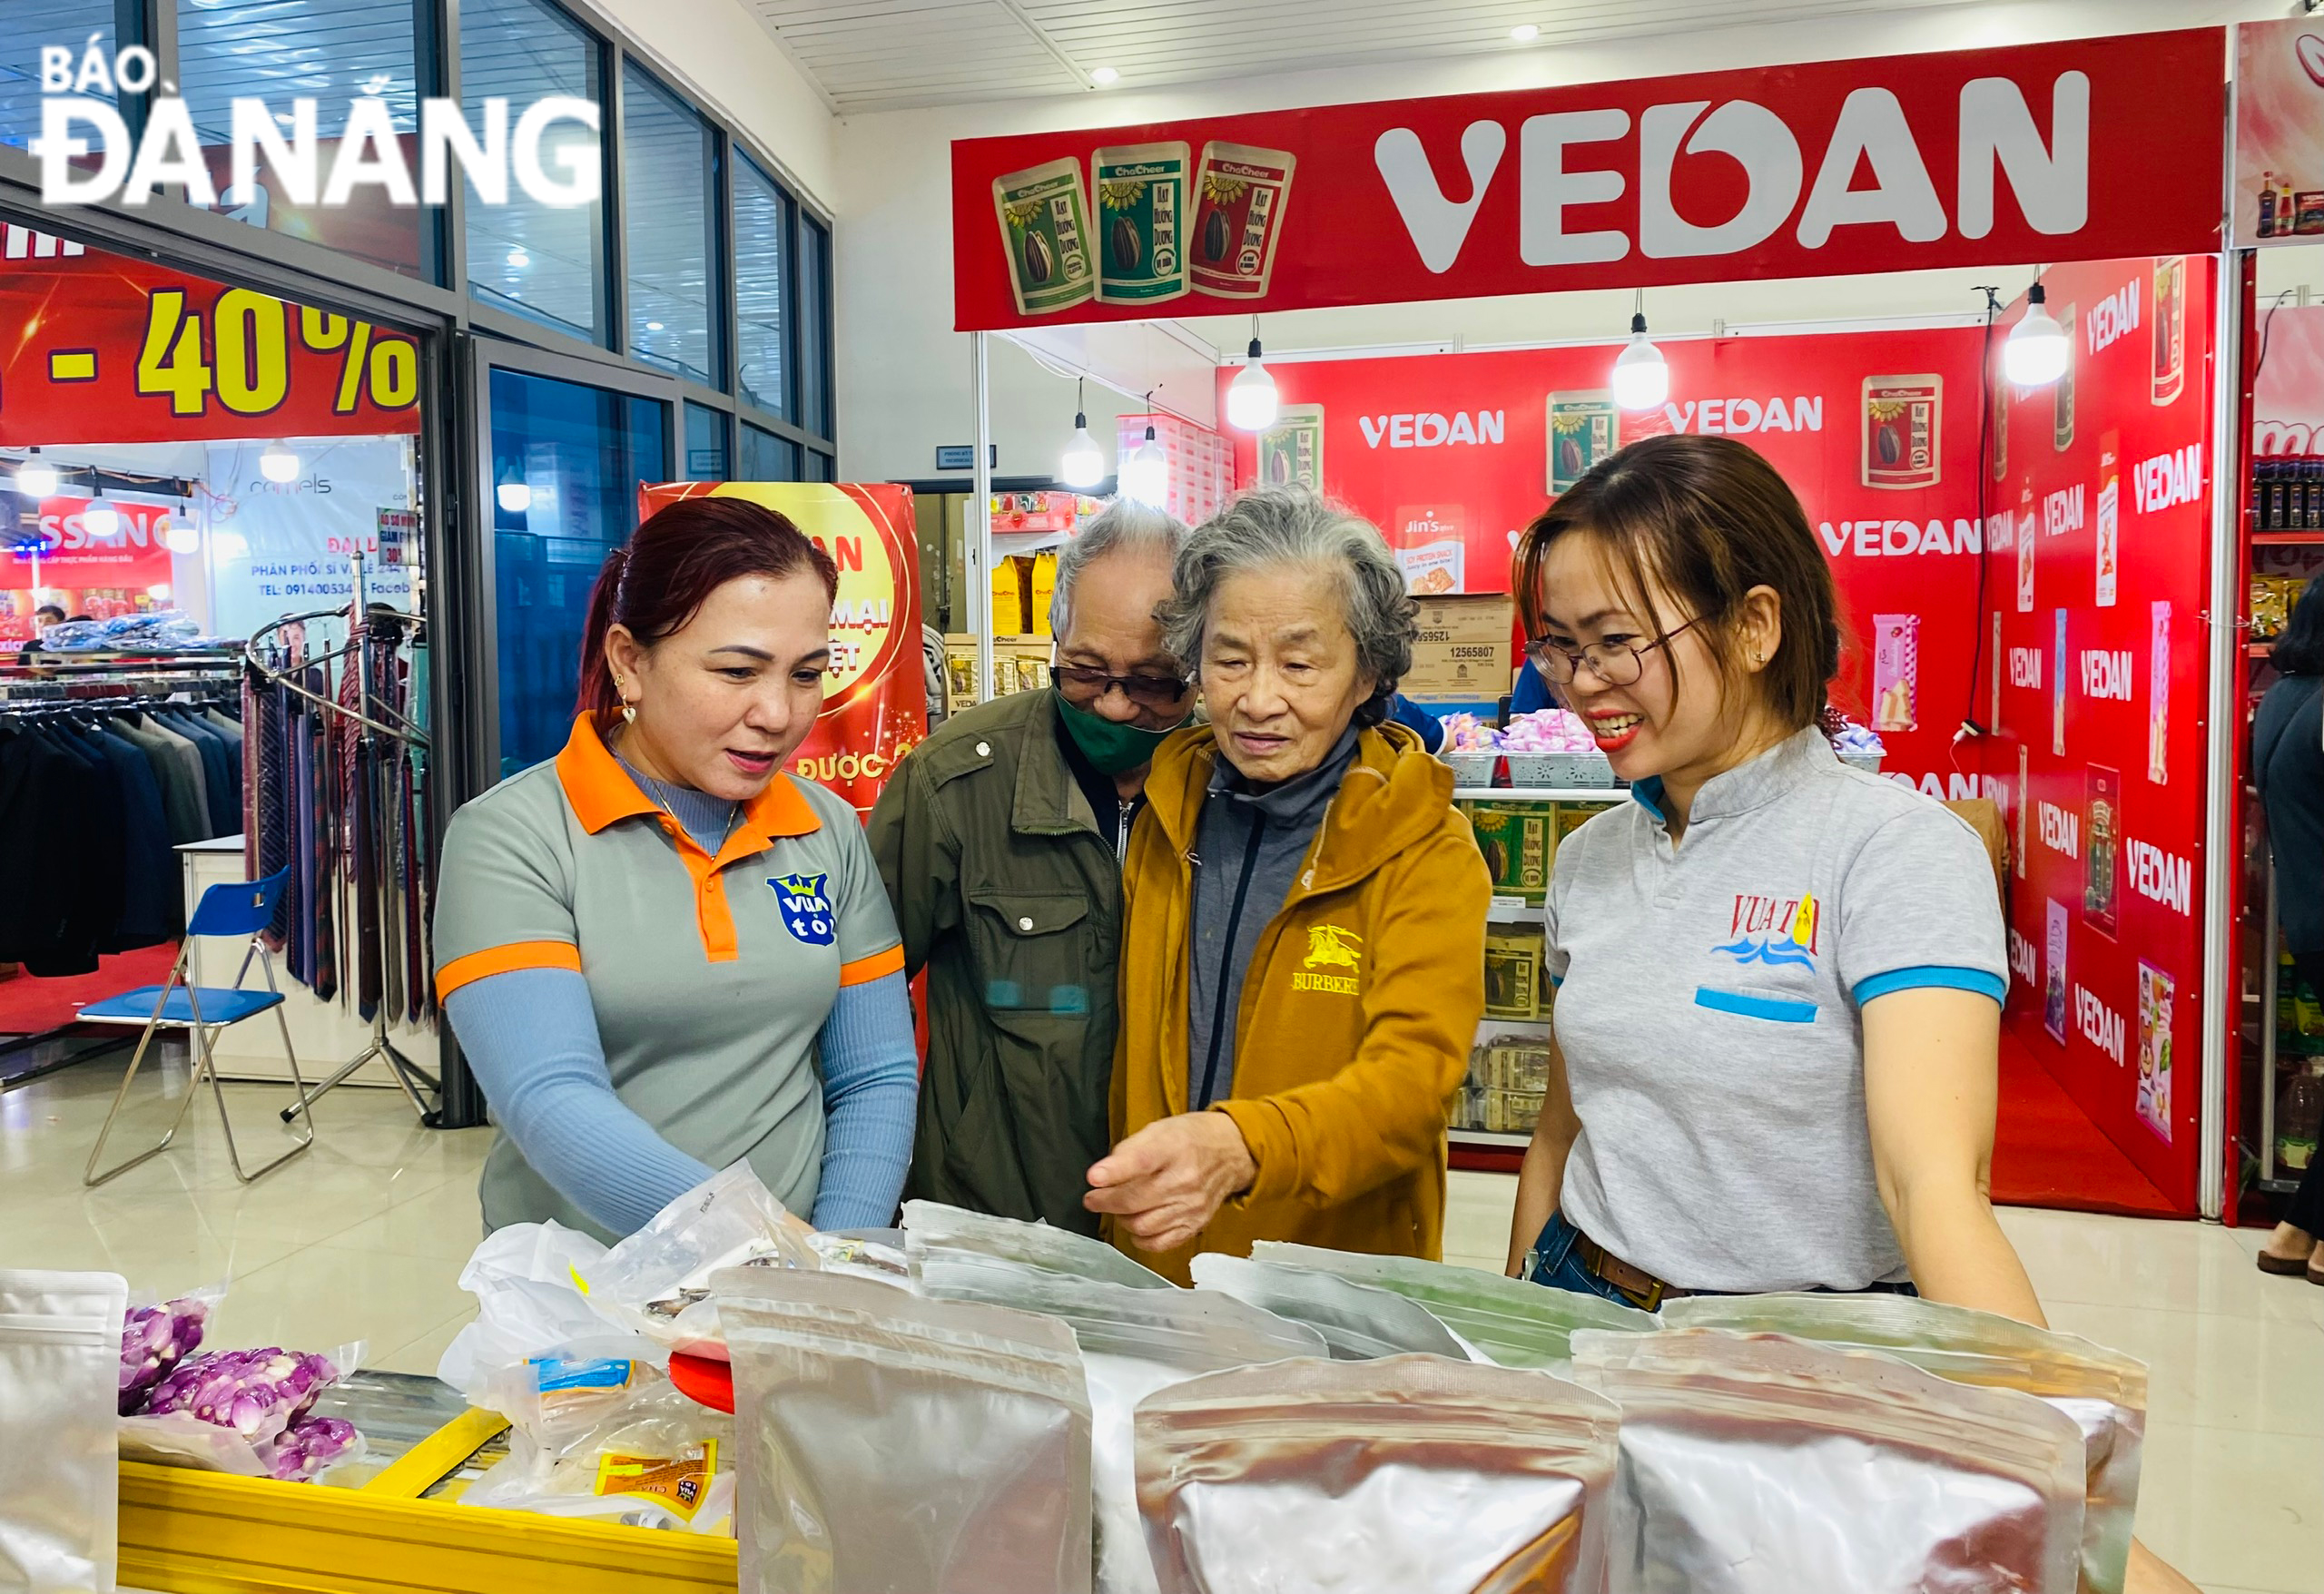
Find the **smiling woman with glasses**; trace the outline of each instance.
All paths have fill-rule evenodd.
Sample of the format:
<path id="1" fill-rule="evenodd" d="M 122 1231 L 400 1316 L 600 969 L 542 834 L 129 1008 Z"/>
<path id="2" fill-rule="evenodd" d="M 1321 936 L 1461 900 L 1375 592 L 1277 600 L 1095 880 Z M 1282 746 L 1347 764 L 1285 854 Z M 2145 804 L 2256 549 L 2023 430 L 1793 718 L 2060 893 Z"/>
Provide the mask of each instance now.
<path id="1" fill-rule="evenodd" d="M 1690 1291 L 1906 1290 L 2040 1322 L 2040 1305 L 1984 1194 L 1994 1131 L 1998 1024 L 2007 970 L 1993 874 L 1974 832 L 1932 799 L 1840 765 L 1816 723 L 1841 657 L 1837 597 L 1829 567 L 1793 492 L 1762 458 L 1725 438 L 1652 438 L 1616 453 L 1556 500 L 1520 540 L 1515 575 L 1532 659 L 1630 784 L 1631 802 L 1594 817 L 1559 846 L 1546 905 L 1548 969 L 1557 984 L 1553 1068 L 1541 1123 L 1523 1163 L 1510 1272 L 1648 1306 Z"/>

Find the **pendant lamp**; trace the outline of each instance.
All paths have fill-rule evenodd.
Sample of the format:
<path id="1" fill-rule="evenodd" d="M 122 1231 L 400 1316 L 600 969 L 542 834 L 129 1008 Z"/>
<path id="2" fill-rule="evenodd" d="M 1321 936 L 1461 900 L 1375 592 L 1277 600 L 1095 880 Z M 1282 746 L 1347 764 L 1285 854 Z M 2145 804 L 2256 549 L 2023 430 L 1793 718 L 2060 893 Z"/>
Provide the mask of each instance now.
<path id="1" fill-rule="evenodd" d="M 1274 424 L 1279 410 L 1279 398 L 1276 384 L 1262 362 L 1262 349 L 1256 313 L 1253 318 L 1253 334 L 1248 346 L 1246 364 L 1230 383 L 1226 400 L 1226 418 L 1230 426 L 1247 431 L 1257 431 Z"/>
<path id="2" fill-rule="evenodd" d="M 1615 360 L 1610 382 L 1616 403 L 1622 408 L 1633 410 L 1651 409 L 1664 404 L 1669 390 L 1669 369 L 1663 355 L 1648 337 L 1646 319 L 1642 312 L 1642 289 L 1639 291 L 1630 327 L 1631 336 Z"/>
<path id="3" fill-rule="evenodd" d="M 2025 389 L 2053 384 L 2063 375 L 2070 357 L 2070 344 L 2062 325 L 2047 311 L 2045 290 L 2038 280 L 2028 289 L 2028 311 L 2011 330 L 2004 345 L 2004 371 L 2013 384 Z"/>

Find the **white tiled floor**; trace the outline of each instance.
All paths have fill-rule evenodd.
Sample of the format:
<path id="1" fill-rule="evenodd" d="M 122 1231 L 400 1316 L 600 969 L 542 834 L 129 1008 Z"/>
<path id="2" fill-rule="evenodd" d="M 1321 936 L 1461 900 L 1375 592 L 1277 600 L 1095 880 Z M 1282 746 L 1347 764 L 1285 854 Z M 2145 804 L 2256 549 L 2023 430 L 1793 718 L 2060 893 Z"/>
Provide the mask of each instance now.
<path id="1" fill-rule="evenodd" d="M 245 1190 L 234 1185 L 210 1105 L 200 1101 L 182 1146 L 94 1193 L 82 1190 L 79 1175 L 119 1074 L 118 1064 L 84 1065 L 0 1096 L 0 1265 L 112 1268 L 144 1291 L 168 1293 L 231 1280 L 212 1343 L 325 1349 L 363 1338 L 369 1364 L 427 1373 L 470 1309 L 455 1279 L 479 1233 L 474 1182 L 489 1131 L 435 1133 L 418 1127 L 400 1095 L 374 1089 L 335 1092 L 317 1110 L 319 1143 L 305 1157 Z M 2147 1359 L 2152 1382 L 2138 1531 L 2211 1594 L 2324 1594 L 2324 1289 L 2255 1271 L 2259 1232 L 2013 1209 L 2002 1214 L 2055 1323 Z M 1454 1174 L 1445 1236 L 1448 1259 L 1499 1271 L 1505 1251 L 1514 1181 L 1503 1176 Z M 287 1098 L 281 1087 L 229 1087 L 246 1154 L 281 1144 L 270 1108 Z M 184 1081 L 172 1070 L 124 1117 L 123 1135 L 157 1136 Z"/>

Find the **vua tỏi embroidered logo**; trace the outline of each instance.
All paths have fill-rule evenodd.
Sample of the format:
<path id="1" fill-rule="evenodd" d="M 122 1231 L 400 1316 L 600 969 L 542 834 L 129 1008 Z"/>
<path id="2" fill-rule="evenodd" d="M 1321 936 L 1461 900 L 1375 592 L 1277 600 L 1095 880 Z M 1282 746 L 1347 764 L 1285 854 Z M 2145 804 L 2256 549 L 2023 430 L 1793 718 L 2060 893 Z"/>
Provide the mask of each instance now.
<path id="1" fill-rule="evenodd" d="M 796 940 L 809 945 L 825 946 L 833 944 L 835 937 L 835 915 L 827 892 L 828 873 L 793 874 L 769 878 L 768 882 L 775 893 L 786 928 Z"/>

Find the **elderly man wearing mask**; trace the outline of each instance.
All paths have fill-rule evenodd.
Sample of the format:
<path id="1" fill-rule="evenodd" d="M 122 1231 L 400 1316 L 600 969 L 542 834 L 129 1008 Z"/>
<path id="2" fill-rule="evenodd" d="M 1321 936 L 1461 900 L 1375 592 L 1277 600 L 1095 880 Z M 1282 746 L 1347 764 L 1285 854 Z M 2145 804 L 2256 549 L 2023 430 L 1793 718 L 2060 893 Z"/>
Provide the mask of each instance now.
<path id="1" fill-rule="evenodd" d="M 1303 490 L 1263 489 L 1245 494 L 1187 539 L 1163 615 L 1170 651 L 1194 664 L 1211 723 L 1181 731 L 1157 754 L 1125 871 L 1120 1031 L 1113 1079 L 1114 1151 L 1089 1170 L 1089 1205 L 1124 1251 L 1183 1284 L 1199 1251 L 1245 1255 L 1258 1238 L 1433 1258 L 1442 1252 L 1447 1103 L 1462 1081 L 1482 1009 L 1488 875 L 1466 820 L 1452 808 L 1452 774 L 1387 714 L 1416 631 L 1402 574 L 1375 527 Z"/>
<path id="2" fill-rule="evenodd" d="M 910 973 L 927 969 L 928 1051 L 908 1195 L 1095 1235 L 1099 1219 L 1083 1205 L 1085 1169 L 1108 1148 L 1107 1089 L 1115 1045 L 1117 960 L 1120 930 L 1120 865 L 1156 748 L 1191 715 L 1193 690 L 1165 645 L 1154 611 L 1171 593 L 1172 563 L 1187 528 L 1161 512 L 1125 499 L 1094 518 L 1061 550 L 1052 605 L 1053 687 L 1001 697 L 953 716 L 906 757 L 885 788 L 870 822 L 870 841 L 897 918 Z"/>

